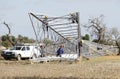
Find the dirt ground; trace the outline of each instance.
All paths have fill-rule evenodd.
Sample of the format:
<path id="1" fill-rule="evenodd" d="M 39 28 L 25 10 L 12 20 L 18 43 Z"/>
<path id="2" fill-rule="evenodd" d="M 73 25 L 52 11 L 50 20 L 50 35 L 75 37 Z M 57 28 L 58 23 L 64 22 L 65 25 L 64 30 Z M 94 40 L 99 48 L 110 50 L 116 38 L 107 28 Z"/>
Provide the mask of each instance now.
<path id="1" fill-rule="evenodd" d="M 103 56 L 105 57 L 93 58 L 92 58 L 88 60 L 84 60 L 81 62 L 74 63 L 66 62 L 57 62 L 39 63 L 32 64 L 27 60 L 19 61 L 19 62 L 15 60 L 9 61 L 4 60 L 0 60 L 0 79 L 120 79 L 120 56 Z"/>

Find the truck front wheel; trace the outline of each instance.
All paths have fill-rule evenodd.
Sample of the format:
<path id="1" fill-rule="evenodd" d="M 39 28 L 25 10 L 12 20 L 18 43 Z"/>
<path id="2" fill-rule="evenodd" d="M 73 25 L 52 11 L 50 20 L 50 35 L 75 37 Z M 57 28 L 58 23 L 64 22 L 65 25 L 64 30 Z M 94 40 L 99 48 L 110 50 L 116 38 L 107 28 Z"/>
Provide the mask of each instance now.
<path id="1" fill-rule="evenodd" d="M 37 58 L 36 54 L 33 54 L 32 59 L 36 59 Z"/>
<path id="2" fill-rule="evenodd" d="M 20 53 L 17 57 L 17 60 L 20 61 L 21 61 L 21 57 Z"/>

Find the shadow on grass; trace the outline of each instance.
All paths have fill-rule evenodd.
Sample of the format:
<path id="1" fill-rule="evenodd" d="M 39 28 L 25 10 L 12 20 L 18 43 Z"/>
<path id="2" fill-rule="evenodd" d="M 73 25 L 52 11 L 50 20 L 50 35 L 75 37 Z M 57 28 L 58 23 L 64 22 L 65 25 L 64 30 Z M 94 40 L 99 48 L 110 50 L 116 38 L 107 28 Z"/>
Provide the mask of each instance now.
<path id="1" fill-rule="evenodd" d="M 44 78 L 40 77 L 4 77 L 1 79 L 84 79 L 82 78 L 70 77 L 57 77 L 59 78 L 55 77 Z"/>

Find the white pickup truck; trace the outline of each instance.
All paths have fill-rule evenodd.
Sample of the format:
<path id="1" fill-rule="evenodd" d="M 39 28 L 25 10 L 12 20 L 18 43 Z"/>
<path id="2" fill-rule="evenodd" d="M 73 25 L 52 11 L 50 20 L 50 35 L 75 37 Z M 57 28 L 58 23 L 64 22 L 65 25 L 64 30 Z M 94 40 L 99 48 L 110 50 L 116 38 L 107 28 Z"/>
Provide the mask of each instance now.
<path id="1" fill-rule="evenodd" d="M 22 45 L 24 46 L 15 46 L 9 49 L 5 50 L 2 51 L 1 56 L 3 56 L 5 60 L 6 59 L 17 58 L 18 61 L 22 59 L 23 58 L 36 58 L 41 55 L 41 54 L 38 47 L 36 46 L 29 46 L 31 45 L 26 46 Z"/>

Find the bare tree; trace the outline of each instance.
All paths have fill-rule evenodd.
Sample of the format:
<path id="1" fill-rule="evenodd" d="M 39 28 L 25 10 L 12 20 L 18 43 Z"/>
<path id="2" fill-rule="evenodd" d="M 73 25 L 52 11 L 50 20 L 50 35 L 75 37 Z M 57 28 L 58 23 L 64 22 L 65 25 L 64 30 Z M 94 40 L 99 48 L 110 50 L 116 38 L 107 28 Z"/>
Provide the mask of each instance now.
<path id="1" fill-rule="evenodd" d="M 115 42 L 115 44 L 119 50 L 118 54 L 116 55 L 120 55 L 120 31 L 116 28 L 112 28 L 109 33 L 111 38 L 111 40 Z"/>
<path id="2" fill-rule="evenodd" d="M 7 36 L 8 40 L 11 44 L 12 45 L 14 46 L 15 45 L 11 39 L 10 38 L 11 30 L 9 26 L 6 22 L 2 23 L 7 27 L 8 31 Z"/>
<path id="3" fill-rule="evenodd" d="M 113 40 L 111 40 L 112 34 L 112 30 L 109 28 L 107 28 L 105 32 L 105 39 L 104 37 L 105 44 L 110 45 L 114 44 L 113 43 Z"/>
<path id="4" fill-rule="evenodd" d="M 97 37 L 97 42 L 99 43 L 103 40 L 104 40 L 106 28 L 106 25 L 104 24 L 103 23 L 104 16 L 102 15 L 98 16 L 100 17 L 89 19 L 88 24 L 82 25 L 89 30 L 91 34 L 92 35 L 96 37 Z"/>

